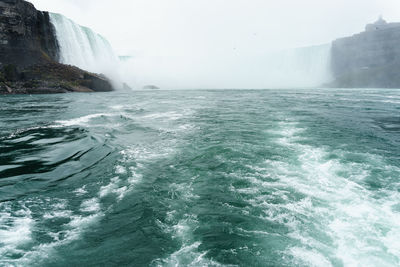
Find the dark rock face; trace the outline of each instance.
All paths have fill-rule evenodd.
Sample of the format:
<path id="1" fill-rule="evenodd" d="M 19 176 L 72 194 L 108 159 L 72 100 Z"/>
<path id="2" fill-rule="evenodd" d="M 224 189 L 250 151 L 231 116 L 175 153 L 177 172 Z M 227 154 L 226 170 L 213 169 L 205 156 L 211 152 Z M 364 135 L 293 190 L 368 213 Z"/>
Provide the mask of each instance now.
<path id="1" fill-rule="evenodd" d="M 48 12 L 37 11 L 32 4 L 22 0 L 0 0 L 0 94 L 22 94 L 45 93 L 86 92 L 101 92 L 112 91 L 113 89 L 109 81 L 101 75 L 93 74 L 72 66 L 65 65 L 58 63 L 59 55 L 59 47 L 55 32 L 55 27 L 51 24 Z"/>
<path id="2" fill-rule="evenodd" d="M 160 88 L 154 85 L 146 85 L 142 87 L 144 88 L 142 89 L 155 90 L 160 89 Z"/>
<path id="3" fill-rule="evenodd" d="M 9 65 L 0 72 L 0 94 L 27 94 L 50 93 L 84 92 L 106 92 L 114 90 L 108 80 L 103 76 L 87 72 L 75 67 L 52 62 L 44 64 L 30 66 L 19 72 L 16 68 L 10 67 L 14 65 Z"/>
<path id="4" fill-rule="evenodd" d="M 48 12 L 37 11 L 32 4 L 22 0 L 0 0 L 0 61 L 2 65 L 11 64 L 15 65 L 20 69 L 34 64 L 43 63 L 50 61 L 58 61 L 59 49 L 54 28 L 50 21 Z"/>
<path id="5" fill-rule="evenodd" d="M 330 86 L 339 87 L 365 87 L 388 88 L 400 88 L 400 25 L 396 23 L 387 23 L 381 19 L 374 24 L 369 24 L 366 31 L 353 36 L 336 40 L 332 44 L 332 52 L 331 56 L 332 68 L 335 80 Z"/>

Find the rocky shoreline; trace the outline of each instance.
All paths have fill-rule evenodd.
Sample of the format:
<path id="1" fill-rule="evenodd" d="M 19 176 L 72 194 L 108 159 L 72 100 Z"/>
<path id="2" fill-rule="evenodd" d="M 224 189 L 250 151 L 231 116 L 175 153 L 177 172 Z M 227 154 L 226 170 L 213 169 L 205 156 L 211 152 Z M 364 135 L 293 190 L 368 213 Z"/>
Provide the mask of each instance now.
<path id="1" fill-rule="evenodd" d="M 52 62 L 44 64 L 36 65 L 25 68 L 21 72 L 11 65 L 7 65 L 0 73 L 0 94 L 32 94 L 55 93 L 82 92 L 103 92 L 112 91 L 112 88 L 108 80 L 103 76 L 83 71 L 76 67 Z"/>
<path id="2" fill-rule="evenodd" d="M 59 59 L 60 51 L 54 28 L 50 21 L 48 12 L 39 11 L 30 3 L 23 0 L 0 0 L 0 94 L 38 94 L 57 93 L 80 92 L 105 92 L 114 90 L 111 84 L 104 75 L 90 73 L 75 67 L 58 63 Z"/>

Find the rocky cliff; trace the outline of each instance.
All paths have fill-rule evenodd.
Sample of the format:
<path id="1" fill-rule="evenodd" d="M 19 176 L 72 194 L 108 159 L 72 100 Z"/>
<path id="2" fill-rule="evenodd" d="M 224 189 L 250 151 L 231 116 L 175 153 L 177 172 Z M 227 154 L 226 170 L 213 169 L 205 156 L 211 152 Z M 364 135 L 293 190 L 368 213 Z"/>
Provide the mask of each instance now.
<path id="1" fill-rule="evenodd" d="M 375 23 L 367 25 L 366 31 L 352 36 L 336 40 L 332 43 L 331 58 L 332 69 L 335 79 L 329 86 L 349 88 L 360 87 L 366 88 L 370 87 L 381 88 L 400 88 L 400 25 L 397 23 L 386 23 L 382 18 Z"/>
<path id="2" fill-rule="evenodd" d="M 20 0 L 0 0 L 0 59 L 2 64 L 12 64 L 21 68 L 35 64 L 47 62 L 48 60 L 58 61 L 58 43 L 56 37 L 54 28 L 50 22 L 48 13 L 39 11 L 30 3 Z"/>
<path id="3" fill-rule="evenodd" d="M 111 91 L 112 87 L 105 77 L 87 72 L 74 67 L 69 66 L 58 63 L 59 55 L 59 47 L 54 27 L 51 23 L 47 12 L 38 11 L 32 4 L 23 0 L 0 0 L 0 94 L 19 93 L 57 93 L 75 91 Z"/>

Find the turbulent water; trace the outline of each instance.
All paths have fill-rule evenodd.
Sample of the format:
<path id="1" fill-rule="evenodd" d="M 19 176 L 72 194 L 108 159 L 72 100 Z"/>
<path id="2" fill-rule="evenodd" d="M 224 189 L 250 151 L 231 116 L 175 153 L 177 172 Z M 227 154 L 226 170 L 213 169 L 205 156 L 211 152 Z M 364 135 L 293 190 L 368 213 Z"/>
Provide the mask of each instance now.
<path id="1" fill-rule="evenodd" d="M 246 266 L 400 266 L 400 90 L 366 90 L 258 90 L 140 91 L 128 94 L 119 93 L 24 96 L 2 96 L 0 103 L 0 266 Z"/>

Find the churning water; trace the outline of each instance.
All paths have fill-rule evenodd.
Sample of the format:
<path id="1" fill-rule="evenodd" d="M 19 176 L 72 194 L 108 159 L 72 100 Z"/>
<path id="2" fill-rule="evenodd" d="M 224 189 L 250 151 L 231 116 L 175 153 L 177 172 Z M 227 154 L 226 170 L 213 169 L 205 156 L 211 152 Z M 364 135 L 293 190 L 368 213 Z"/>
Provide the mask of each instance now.
<path id="1" fill-rule="evenodd" d="M 24 96 L 2 96 L 0 103 L 0 266 L 111 266 L 115 265 L 152 266 L 400 266 L 400 90 L 366 90 L 259 90 L 138 91 L 131 94 L 113 93 Z"/>

